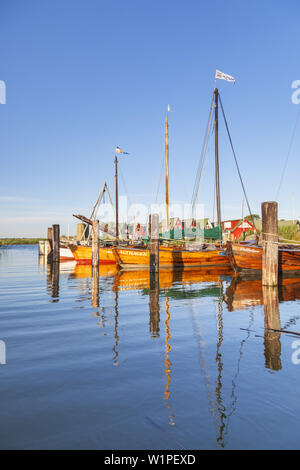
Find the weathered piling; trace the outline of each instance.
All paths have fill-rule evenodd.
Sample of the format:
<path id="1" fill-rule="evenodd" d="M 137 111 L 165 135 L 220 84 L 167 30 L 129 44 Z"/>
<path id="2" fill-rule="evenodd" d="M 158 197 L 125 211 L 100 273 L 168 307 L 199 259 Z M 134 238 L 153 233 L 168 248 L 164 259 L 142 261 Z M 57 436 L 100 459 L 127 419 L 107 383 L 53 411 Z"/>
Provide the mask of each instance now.
<path id="1" fill-rule="evenodd" d="M 92 263 L 93 267 L 99 267 L 99 220 L 93 220 L 92 229 Z"/>
<path id="2" fill-rule="evenodd" d="M 149 310 L 150 314 L 149 323 L 150 332 L 153 337 L 158 337 L 159 335 L 160 312 L 159 299 L 159 272 L 151 272 L 150 275 L 150 280 L 149 303 Z"/>
<path id="3" fill-rule="evenodd" d="M 262 284 L 266 286 L 276 286 L 278 283 L 278 206 L 277 202 L 263 202 L 261 208 L 262 206 L 262 244 L 263 248 L 262 265 Z"/>
<path id="4" fill-rule="evenodd" d="M 52 224 L 52 262 L 55 263 L 59 262 L 60 260 L 60 249 L 59 245 L 60 239 L 60 227 L 58 224 L 54 224 L 53 226 Z"/>
<path id="5" fill-rule="evenodd" d="M 263 286 L 264 315 L 264 328 L 265 326 L 264 343 L 265 367 L 271 370 L 281 370 L 282 367 L 281 362 L 281 353 L 280 332 L 281 328 L 280 319 L 279 307 L 278 290 L 276 286 Z"/>
<path id="6" fill-rule="evenodd" d="M 159 272 L 159 214 L 153 214 L 149 216 L 149 223 L 150 231 L 149 229 L 150 236 L 149 249 L 150 253 L 149 260 L 149 264 L 150 274 Z"/>
<path id="7" fill-rule="evenodd" d="M 99 306 L 99 264 L 95 266 L 92 266 L 92 289 L 91 304 L 92 308 L 98 308 Z"/>
<path id="8" fill-rule="evenodd" d="M 52 227 L 48 227 L 47 232 L 47 238 L 45 246 L 45 258 L 47 263 L 53 262 L 52 261 L 52 257 L 53 253 L 52 252 L 53 242 L 52 237 L 53 239 L 53 231 Z"/>

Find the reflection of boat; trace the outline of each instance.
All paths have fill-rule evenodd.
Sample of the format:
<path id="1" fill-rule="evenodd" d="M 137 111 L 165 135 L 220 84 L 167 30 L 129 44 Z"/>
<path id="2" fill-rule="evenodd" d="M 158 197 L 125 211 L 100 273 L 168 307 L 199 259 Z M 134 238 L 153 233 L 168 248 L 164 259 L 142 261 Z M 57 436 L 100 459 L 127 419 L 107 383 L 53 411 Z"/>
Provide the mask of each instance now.
<path id="1" fill-rule="evenodd" d="M 228 276 L 232 275 L 232 271 L 228 268 L 219 266 L 213 269 L 195 269 L 173 270 L 161 269 L 159 273 L 159 288 L 169 288 L 175 283 L 179 282 L 185 285 L 197 283 L 214 283 L 219 281 L 222 276 Z M 150 274 L 149 270 L 131 270 L 127 271 L 118 271 L 114 280 L 114 287 L 120 290 L 142 289 L 146 289 L 150 288 Z M 169 294 L 171 297 L 171 293 L 169 290 Z"/>
<path id="2" fill-rule="evenodd" d="M 253 246 L 246 246 L 236 243 L 228 242 L 226 252 L 231 264 L 235 271 L 250 270 L 260 272 L 262 269 L 262 257 L 263 249 L 259 246 L 251 247 Z M 288 249 L 279 247 L 278 252 L 278 264 L 279 272 L 300 271 L 300 249 Z"/>
<path id="3" fill-rule="evenodd" d="M 72 277 L 79 279 L 84 278 L 91 278 L 92 276 L 92 267 L 91 265 L 87 265 L 81 264 L 76 263 L 74 267 L 73 268 Z M 117 272 L 117 266 L 115 265 L 100 265 L 99 268 L 99 276 L 102 277 L 113 277 Z"/>
<path id="4" fill-rule="evenodd" d="M 237 277 L 232 279 L 231 285 L 227 288 L 224 299 L 227 304 L 230 311 L 241 309 L 245 309 L 257 305 L 264 305 L 263 288 L 261 280 L 255 279 L 248 280 Z M 291 301 L 300 299 L 300 278 L 284 278 L 279 285 L 278 288 L 279 301 Z"/>

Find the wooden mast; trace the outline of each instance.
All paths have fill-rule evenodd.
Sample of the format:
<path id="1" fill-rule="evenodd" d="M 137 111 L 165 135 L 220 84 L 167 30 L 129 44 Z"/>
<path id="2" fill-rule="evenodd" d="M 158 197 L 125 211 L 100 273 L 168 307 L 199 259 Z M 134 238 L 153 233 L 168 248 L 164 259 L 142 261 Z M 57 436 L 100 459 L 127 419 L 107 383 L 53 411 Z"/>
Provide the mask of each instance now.
<path id="1" fill-rule="evenodd" d="M 165 194 L 166 214 L 166 231 L 170 231 L 170 226 L 169 205 L 169 154 L 168 133 L 168 115 L 166 116 L 165 129 Z"/>
<path id="2" fill-rule="evenodd" d="M 219 92 L 218 94 L 218 90 L 215 86 L 214 92 L 215 110 L 215 123 L 214 121 L 215 129 L 215 173 L 216 193 L 216 197 L 217 219 L 217 223 L 220 228 L 221 225 L 221 219 L 220 198 L 220 192 L 219 171 L 219 162 L 218 141 L 218 98 Z"/>
<path id="3" fill-rule="evenodd" d="M 115 197 L 116 221 L 115 220 L 116 226 L 116 241 L 118 244 L 119 240 L 119 235 L 118 216 L 118 167 L 117 169 L 118 162 L 117 155 L 115 155 Z"/>

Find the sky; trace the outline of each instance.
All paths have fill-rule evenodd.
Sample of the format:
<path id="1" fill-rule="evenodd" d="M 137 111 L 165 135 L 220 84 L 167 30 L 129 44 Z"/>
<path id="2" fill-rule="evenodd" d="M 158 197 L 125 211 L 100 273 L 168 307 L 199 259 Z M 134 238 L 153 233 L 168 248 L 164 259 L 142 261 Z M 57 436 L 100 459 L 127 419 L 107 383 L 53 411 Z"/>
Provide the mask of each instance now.
<path id="1" fill-rule="evenodd" d="M 299 58 L 300 41 L 299 30 L 299 0 L 253 0 L 249 2 L 238 0 L 42 0 L 0 0 L 0 81 L 6 86 L 6 103 L 0 105 L 0 237 L 40 237 L 46 235 L 48 226 L 59 222 L 62 234 L 75 233 L 77 221 L 71 214 L 80 213 L 88 217 L 105 180 L 113 198 L 114 192 L 114 163 L 115 147 L 119 146 L 130 154 L 119 158 L 119 193 L 133 204 L 149 205 L 164 200 L 164 180 L 160 178 L 164 153 L 164 122 L 169 104 L 170 201 L 179 204 L 191 202 L 212 96 L 216 68 L 236 78 L 235 85 L 220 79 L 217 84 L 225 111 L 233 143 L 252 212 L 260 214 L 261 202 L 278 199 L 280 218 L 300 218 L 299 156 L 300 126 L 295 127 L 300 106 L 292 101 L 292 83 L 300 79 Z M 222 219 L 238 218 L 248 214 L 223 122 L 220 116 L 219 131 L 220 137 L 219 147 Z M 214 141 L 211 136 L 198 198 L 207 217 L 214 218 Z M 278 198 L 276 194 L 283 174 Z"/>

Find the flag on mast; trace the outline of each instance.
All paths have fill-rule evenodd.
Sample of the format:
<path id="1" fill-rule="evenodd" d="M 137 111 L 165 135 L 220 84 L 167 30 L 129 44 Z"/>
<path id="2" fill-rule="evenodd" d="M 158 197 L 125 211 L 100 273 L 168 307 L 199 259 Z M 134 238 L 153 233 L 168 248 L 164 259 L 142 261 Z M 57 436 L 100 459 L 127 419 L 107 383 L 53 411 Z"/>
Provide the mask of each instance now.
<path id="1" fill-rule="evenodd" d="M 215 79 L 223 79 L 230 82 L 235 83 L 235 78 L 218 70 L 216 70 Z"/>
<path id="2" fill-rule="evenodd" d="M 116 154 L 120 154 L 127 155 L 130 153 L 124 151 L 119 147 L 117 145 L 115 152 Z"/>

